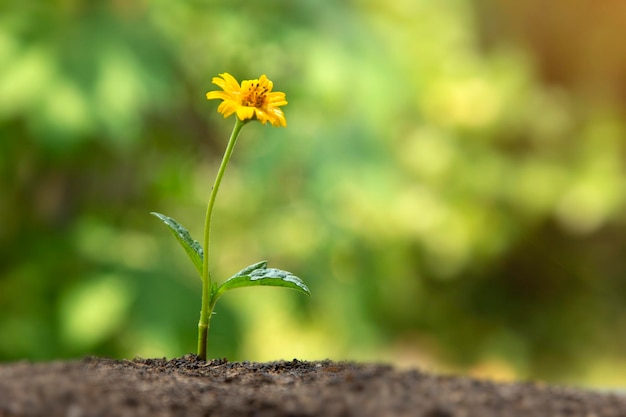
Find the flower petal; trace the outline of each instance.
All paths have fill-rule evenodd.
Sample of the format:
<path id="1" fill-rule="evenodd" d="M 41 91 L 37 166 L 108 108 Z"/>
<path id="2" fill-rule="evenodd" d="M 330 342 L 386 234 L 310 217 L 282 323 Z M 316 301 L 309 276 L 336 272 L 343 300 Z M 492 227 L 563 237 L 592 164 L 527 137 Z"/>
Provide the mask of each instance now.
<path id="1" fill-rule="evenodd" d="M 217 99 L 228 100 L 232 100 L 233 96 L 232 94 L 224 91 L 211 91 L 206 94 L 206 98 L 209 99 Z"/>
<path id="2" fill-rule="evenodd" d="M 237 81 L 231 74 L 227 73 L 223 73 L 219 75 L 223 78 L 222 79 L 215 77 L 213 78 L 212 82 L 223 88 L 226 91 L 240 91 L 240 87 Z"/>
<path id="3" fill-rule="evenodd" d="M 222 91 L 211 91 L 205 94 L 207 99 L 220 99 L 224 101 L 218 106 L 218 111 L 226 117 L 235 113 L 240 120 L 250 120 L 255 119 L 264 124 L 269 121 L 273 126 L 286 126 L 286 120 L 283 112 L 280 107 L 288 104 L 284 92 L 273 92 L 273 83 L 264 73 L 258 79 L 248 80 L 243 80 L 240 85 L 230 73 L 222 73 L 212 79 L 213 83 L 222 88 Z"/>
<path id="4" fill-rule="evenodd" d="M 237 115 L 238 118 L 243 121 L 245 120 L 249 120 L 253 118 L 255 112 L 255 108 L 253 107 L 243 106 L 239 106 L 236 111 Z"/>

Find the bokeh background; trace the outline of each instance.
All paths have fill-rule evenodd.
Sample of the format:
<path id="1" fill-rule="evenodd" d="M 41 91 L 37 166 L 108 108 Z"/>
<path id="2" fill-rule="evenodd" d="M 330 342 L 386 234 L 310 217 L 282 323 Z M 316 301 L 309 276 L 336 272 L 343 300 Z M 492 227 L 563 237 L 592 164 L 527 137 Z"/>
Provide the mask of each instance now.
<path id="1" fill-rule="evenodd" d="M 213 275 L 220 280 L 263 258 L 304 278 L 313 292 L 311 299 L 289 290 L 262 288 L 238 290 L 221 299 L 212 325 L 209 356 L 233 360 L 316 359 L 355 359 L 504 379 L 535 379 L 597 387 L 626 387 L 626 120 L 626 4 L 620 1 L 569 0 L 509 2 L 490 0 L 279 0 L 251 1 L 85 0 L 7 1 L 0 3 L 0 361 L 68 359 L 90 354 L 122 358 L 183 355 L 195 350 L 201 284 L 193 267 L 167 229 L 148 212 L 159 211 L 180 220 L 200 240 L 207 198 L 233 122 L 216 113 L 217 102 L 204 100 L 213 76 L 226 71 L 244 80 L 266 73 L 288 97 L 286 130 L 253 123 L 245 127 L 221 189 L 215 213 Z"/>

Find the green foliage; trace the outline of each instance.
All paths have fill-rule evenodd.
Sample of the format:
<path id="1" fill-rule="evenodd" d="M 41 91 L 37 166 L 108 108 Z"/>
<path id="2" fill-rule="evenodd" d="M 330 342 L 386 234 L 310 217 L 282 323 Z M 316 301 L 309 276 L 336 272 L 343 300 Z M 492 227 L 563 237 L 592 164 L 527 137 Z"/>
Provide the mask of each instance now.
<path id="1" fill-rule="evenodd" d="M 301 279 L 289 272 L 273 268 L 267 268 L 267 261 L 261 261 L 245 268 L 228 279 L 217 288 L 215 298 L 217 298 L 227 291 L 232 289 L 255 286 L 268 286 L 281 287 L 293 289 L 308 295 L 310 295 L 310 291 Z"/>
<path id="2" fill-rule="evenodd" d="M 197 354 L 199 358 L 206 360 L 208 347 L 208 331 L 215 306 L 217 301 L 224 292 L 236 288 L 258 286 L 269 286 L 291 288 L 310 295 L 309 290 L 301 279 L 288 272 L 277 269 L 267 269 L 267 261 L 262 261 L 245 268 L 218 287 L 211 279 L 211 265 L 209 257 L 210 237 L 212 216 L 215 203 L 224 175 L 242 127 L 251 120 L 241 120 L 237 111 L 234 117 L 236 121 L 210 193 L 205 217 L 203 247 L 191 237 L 190 232 L 174 220 L 161 214 L 153 212 L 152 214 L 164 221 L 173 233 L 177 240 L 181 244 L 200 273 L 202 284 L 200 319 L 198 325 L 198 343 Z M 272 87 L 270 82 L 265 79 L 259 79 L 255 86 L 262 94 Z M 222 78 L 231 84 L 237 83 L 230 74 L 224 74 Z M 272 125 L 285 127 L 285 121 L 282 117 L 278 123 L 270 119 Z M 278 110 L 271 108 L 262 110 L 271 113 Z M 258 118 L 263 124 L 269 120 Z M 212 98 L 213 93 L 209 93 L 206 98 Z M 223 86 L 224 91 L 232 92 Z M 281 93 L 283 101 L 285 93 Z M 266 102 L 272 98 L 265 98 Z"/>
<path id="3" fill-rule="evenodd" d="M 154 212 L 151 212 L 154 216 L 162 220 L 168 227 L 187 254 L 194 265 L 200 276 L 202 276 L 203 260 L 203 250 L 200 243 L 192 238 L 188 230 L 173 219 L 162 214 Z"/>
<path id="4" fill-rule="evenodd" d="M 245 290 L 223 300 L 213 327 L 213 355 L 260 361 L 283 356 L 426 361 L 450 369 L 500 368 L 521 377 L 580 382 L 608 368 L 624 386 L 626 327 L 626 267 L 622 255 L 626 246 L 624 134 L 626 129 L 619 105 L 599 90 L 592 100 L 571 89 L 541 82 L 534 59 L 511 40 L 479 32 L 481 11 L 468 1 L 331 2 L 278 0 L 251 4 L 240 2 L 14 2 L 0 12 L 0 304 L 0 335 L 0 360 L 60 358 L 90 353 L 118 357 L 174 355 L 196 349 L 187 324 L 196 320 L 198 284 L 179 256 L 160 256 L 175 246 L 144 214 L 156 207 L 176 218 L 198 219 L 227 135 L 221 116 L 203 99 L 213 75 L 226 70 L 243 79 L 265 72 L 287 95 L 288 130 L 246 129 L 215 211 L 216 276 L 229 276 L 232 267 L 268 258 L 314 279 L 308 283 L 316 295 L 309 304 L 276 290 L 259 297 Z M 90 305 L 84 299 L 102 295 L 99 306 L 119 295 L 119 302 L 103 334 L 85 336 L 69 315 Z M 607 53 L 578 60 L 591 62 L 623 55 Z M 198 220 L 189 220 L 189 230 L 201 230 Z"/>

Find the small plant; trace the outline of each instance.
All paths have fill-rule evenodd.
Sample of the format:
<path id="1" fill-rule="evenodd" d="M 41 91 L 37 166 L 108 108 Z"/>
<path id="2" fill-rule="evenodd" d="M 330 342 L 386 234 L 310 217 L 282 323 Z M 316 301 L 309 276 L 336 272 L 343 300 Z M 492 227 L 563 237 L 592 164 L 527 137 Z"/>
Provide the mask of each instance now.
<path id="1" fill-rule="evenodd" d="M 269 121 L 273 126 L 286 127 L 286 118 L 280 107 L 287 104 L 284 92 L 273 92 L 273 83 L 263 74 L 259 79 L 242 81 L 241 86 L 228 72 L 213 78 L 212 82 L 222 88 L 223 91 L 211 91 L 206 94 L 207 99 L 222 99 L 217 111 L 227 117 L 235 113 L 237 119 L 229 140 L 210 195 L 206 212 L 203 245 L 193 239 L 188 230 L 172 218 L 156 212 L 151 213 L 163 221 L 169 228 L 188 255 L 202 279 L 202 300 L 198 332 L 198 357 L 206 361 L 207 353 L 207 343 L 210 320 L 217 301 L 225 292 L 233 289 L 260 285 L 290 288 L 310 295 L 309 290 L 302 280 L 289 272 L 267 267 L 267 261 L 262 261 L 246 267 L 219 285 L 212 281 L 210 270 L 210 237 L 212 214 L 217 194 L 225 171 L 242 127 L 252 120 L 257 120 L 264 124 Z"/>

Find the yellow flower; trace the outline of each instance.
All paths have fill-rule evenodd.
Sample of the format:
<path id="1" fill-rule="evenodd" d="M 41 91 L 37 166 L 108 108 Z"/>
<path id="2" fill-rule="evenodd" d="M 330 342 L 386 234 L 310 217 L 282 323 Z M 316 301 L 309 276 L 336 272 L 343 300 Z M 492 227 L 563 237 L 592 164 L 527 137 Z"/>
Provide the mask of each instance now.
<path id="1" fill-rule="evenodd" d="M 227 117 L 235 113 L 241 121 L 254 120 L 258 120 L 264 124 L 269 121 L 274 126 L 286 127 L 286 121 L 284 113 L 279 107 L 287 104 L 285 93 L 281 92 L 273 92 L 273 82 L 268 79 L 264 74 L 258 79 L 242 81 L 241 86 L 233 76 L 228 73 L 223 73 L 218 77 L 213 77 L 212 82 L 222 88 L 224 91 L 211 91 L 206 94 L 207 99 L 221 99 L 224 101 L 218 106 L 218 111 Z"/>

